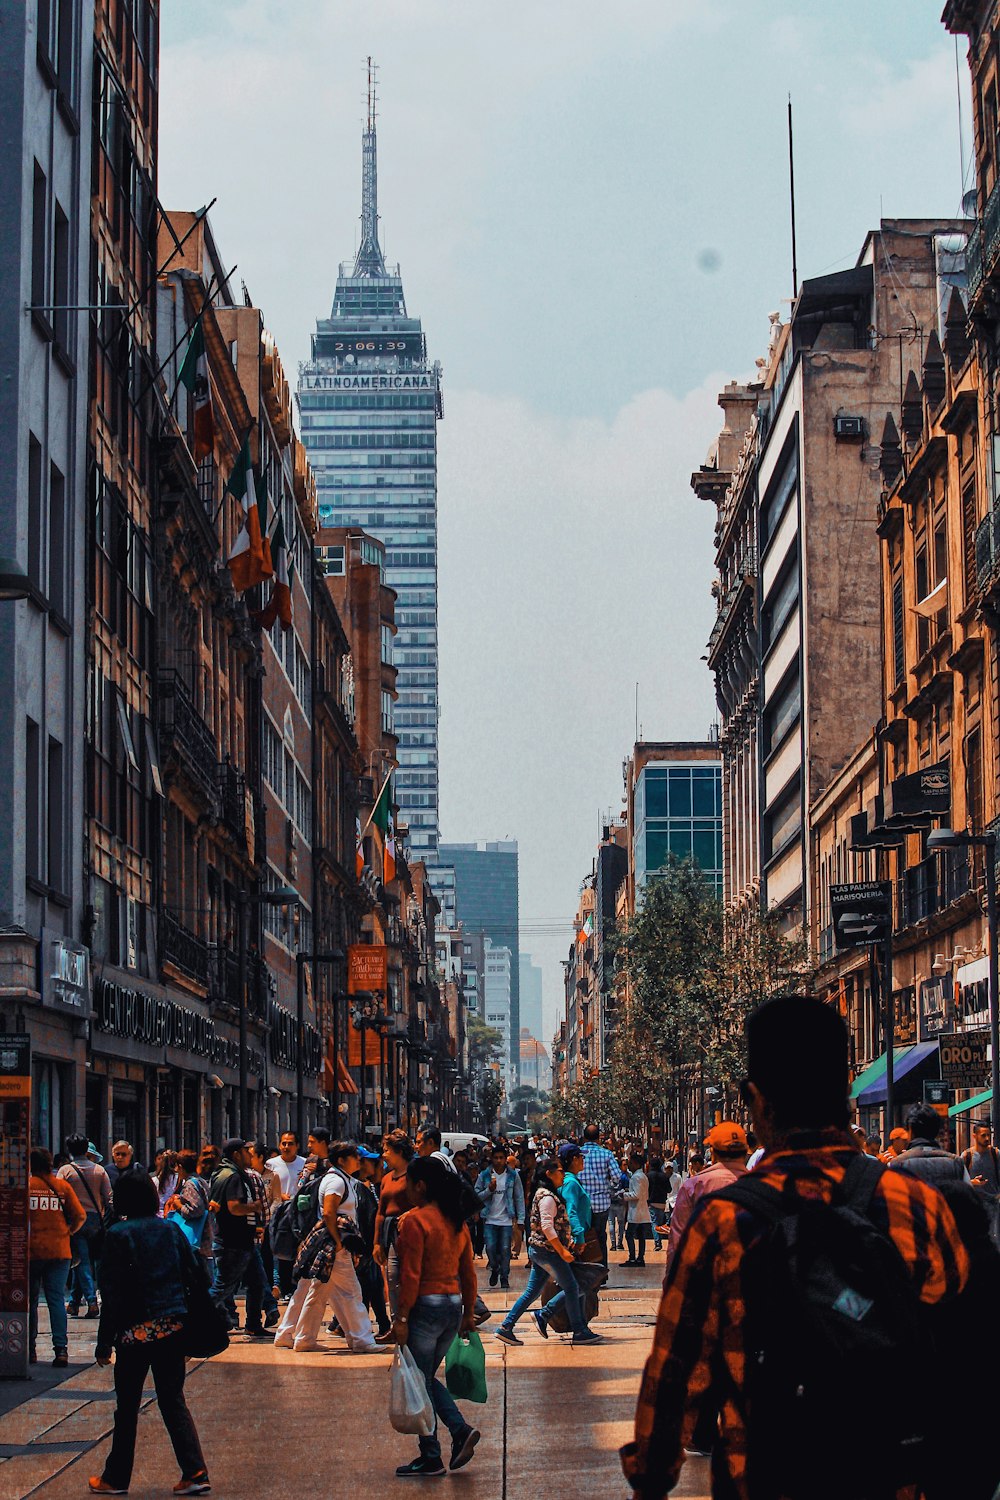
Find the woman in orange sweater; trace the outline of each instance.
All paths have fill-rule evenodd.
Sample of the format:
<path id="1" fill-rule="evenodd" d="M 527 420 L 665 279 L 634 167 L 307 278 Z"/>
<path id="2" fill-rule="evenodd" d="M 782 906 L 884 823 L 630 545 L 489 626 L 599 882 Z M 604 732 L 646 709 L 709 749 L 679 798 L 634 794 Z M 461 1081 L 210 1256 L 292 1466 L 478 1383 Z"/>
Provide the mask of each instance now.
<path id="1" fill-rule="evenodd" d="M 423 1376 L 437 1418 L 448 1428 L 453 1441 L 449 1469 L 456 1470 L 469 1463 L 480 1437 L 480 1431 L 465 1422 L 447 1388 L 435 1376 L 457 1332 L 473 1330 L 477 1285 L 470 1236 L 464 1217 L 463 1181 L 434 1156 L 413 1158 L 407 1166 L 407 1182 L 414 1207 L 400 1217 L 398 1233 L 399 1281 L 393 1331 L 397 1342 L 407 1346 Z M 445 1473 L 436 1423 L 433 1434 L 419 1437 L 420 1457 L 396 1469 L 397 1476 L 437 1476 Z"/>
<path id="2" fill-rule="evenodd" d="M 82 1227 L 86 1219 L 86 1214 L 70 1183 L 54 1176 L 52 1155 L 46 1149 L 33 1149 L 29 1158 L 29 1300 L 30 1361 L 38 1363 L 36 1349 L 39 1295 L 43 1290 L 48 1308 L 54 1349 L 53 1366 L 64 1367 L 68 1365 L 68 1329 L 65 1296 L 71 1260 L 70 1236 Z"/>

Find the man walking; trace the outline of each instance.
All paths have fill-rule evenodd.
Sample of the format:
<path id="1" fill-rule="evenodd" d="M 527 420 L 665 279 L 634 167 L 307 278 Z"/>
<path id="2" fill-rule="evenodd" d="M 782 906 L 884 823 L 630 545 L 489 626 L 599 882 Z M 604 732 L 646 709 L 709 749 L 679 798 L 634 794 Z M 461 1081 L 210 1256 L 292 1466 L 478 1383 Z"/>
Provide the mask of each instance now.
<path id="1" fill-rule="evenodd" d="M 613 1194 L 620 1192 L 622 1170 L 614 1155 L 599 1142 L 600 1133 L 597 1124 L 586 1124 L 582 1148 L 584 1162 L 578 1178 L 591 1203 L 593 1216 L 592 1222 L 597 1233 L 603 1265 L 608 1266 L 607 1222 Z"/>
<path id="2" fill-rule="evenodd" d="M 740 1176 L 745 1174 L 748 1146 L 746 1132 L 737 1122 L 725 1121 L 713 1126 L 704 1143 L 712 1149 L 712 1162 L 698 1173 L 687 1178 L 678 1189 L 669 1228 L 666 1267 L 668 1273 L 684 1232 L 700 1199 L 729 1186 Z"/>
<path id="3" fill-rule="evenodd" d="M 211 1209 L 215 1213 L 219 1247 L 211 1295 L 213 1300 L 226 1314 L 233 1331 L 239 1328 L 234 1301 L 235 1295 L 245 1278 L 246 1284 L 245 1328 L 247 1332 L 253 1334 L 261 1331 L 265 1280 L 260 1258 L 256 1248 L 255 1218 L 258 1211 L 258 1202 L 248 1174 L 251 1166 L 249 1145 L 237 1137 L 225 1142 L 221 1159 L 211 1179 L 210 1187 Z M 268 1326 L 277 1322 L 276 1308 L 268 1314 Z"/>
<path id="4" fill-rule="evenodd" d="M 491 1154 L 491 1165 L 482 1171 L 476 1183 L 476 1193 L 484 1207 L 485 1245 L 490 1268 L 490 1286 L 495 1287 L 499 1280 L 500 1290 L 509 1290 L 509 1272 L 513 1231 L 515 1225 L 523 1225 L 525 1214 L 524 1192 L 518 1172 L 508 1166 L 506 1150 L 498 1146 Z"/>
<path id="5" fill-rule="evenodd" d="M 83 1227 L 74 1235 L 72 1249 L 76 1262 L 70 1273 L 67 1311 L 71 1316 L 78 1317 L 82 1300 L 86 1302 L 86 1318 L 96 1319 L 99 1314 L 96 1285 L 103 1234 L 103 1222 L 112 1202 L 111 1183 L 103 1167 L 94 1162 L 89 1155 L 89 1140 L 84 1134 L 74 1134 L 66 1139 L 65 1149 L 70 1161 L 58 1169 L 56 1176 L 70 1184 L 87 1216 Z"/>
<path id="6" fill-rule="evenodd" d="M 431 1125 L 425 1125 L 417 1131 L 416 1140 L 416 1155 L 423 1157 L 435 1156 L 449 1171 L 456 1172 L 457 1168 L 448 1153 L 441 1148 L 441 1132 L 438 1128 Z"/>
<path id="7" fill-rule="evenodd" d="M 944 1120 L 930 1105 L 919 1103 L 911 1106 L 906 1115 L 906 1124 L 911 1138 L 909 1147 L 888 1163 L 889 1170 L 905 1172 L 937 1188 L 946 1183 L 970 1181 L 963 1160 L 939 1146 L 939 1135 Z"/>
<path id="8" fill-rule="evenodd" d="M 878 1237 L 891 1239 L 906 1266 L 898 1272 L 923 1304 L 935 1304 L 963 1290 L 970 1267 L 951 1212 L 942 1196 L 912 1175 L 863 1161 L 848 1131 L 848 1039 L 846 1026 L 832 1007 L 797 995 L 770 1001 L 751 1013 L 747 1025 L 747 1081 L 743 1090 L 766 1155 L 753 1174 L 700 1202 L 668 1273 L 637 1406 L 634 1439 L 620 1451 L 625 1475 L 641 1500 L 660 1500 L 677 1485 L 686 1445 L 706 1404 L 716 1403 L 722 1417 L 713 1461 L 713 1496 L 745 1500 L 766 1496 L 844 1497 L 857 1493 L 857 1476 L 872 1474 L 875 1462 L 909 1454 L 905 1439 L 928 1432 L 937 1415 L 909 1408 L 892 1424 L 850 1425 L 851 1384 L 847 1378 L 822 1387 L 823 1400 L 796 1383 L 802 1371 L 781 1356 L 806 1359 L 822 1339 L 821 1380 L 838 1337 L 850 1349 L 869 1336 L 869 1328 L 890 1329 L 896 1309 L 909 1308 L 909 1292 L 883 1256 L 886 1295 L 862 1295 L 846 1284 L 830 1310 L 831 1324 L 806 1325 L 775 1314 L 773 1277 L 784 1241 L 777 1225 L 810 1222 L 816 1253 L 833 1253 L 815 1215 L 834 1215 L 844 1193 Z M 816 1289 L 795 1280 L 797 1259 L 790 1257 L 781 1291 L 813 1308 Z M 911 1322 L 898 1324 L 919 1348 L 920 1325 L 914 1308 Z M 866 1493 L 894 1494 L 895 1472 L 889 1482 L 875 1478 Z M 894 1342 L 879 1355 L 888 1369 L 898 1357 Z M 868 1246 L 859 1225 L 851 1245 Z"/>

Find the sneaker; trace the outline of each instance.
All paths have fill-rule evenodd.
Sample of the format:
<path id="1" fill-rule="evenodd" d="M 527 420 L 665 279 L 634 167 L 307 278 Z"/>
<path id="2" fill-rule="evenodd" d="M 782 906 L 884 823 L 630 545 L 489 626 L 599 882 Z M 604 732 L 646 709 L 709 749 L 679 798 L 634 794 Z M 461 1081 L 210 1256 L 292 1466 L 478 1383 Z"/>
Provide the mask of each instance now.
<path id="1" fill-rule="evenodd" d="M 182 1478 L 173 1488 L 173 1493 L 180 1496 L 208 1494 L 212 1489 L 206 1472 L 202 1472 L 188 1479 Z"/>
<path id="2" fill-rule="evenodd" d="M 460 1435 L 453 1440 L 449 1470 L 454 1471 L 463 1467 L 473 1458 L 475 1448 L 481 1437 L 480 1431 L 470 1426 Z"/>
<path id="3" fill-rule="evenodd" d="M 67 1312 L 70 1317 L 78 1317 L 80 1314 L 80 1303 L 72 1301 L 67 1303 Z"/>
<path id="4" fill-rule="evenodd" d="M 584 1334 L 574 1334 L 572 1341 L 572 1346 L 600 1344 L 604 1342 L 603 1336 L 591 1330 L 587 1330 Z"/>
<path id="5" fill-rule="evenodd" d="M 88 1481 L 89 1490 L 93 1493 L 104 1495 L 128 1495 L 128 1489 L 115 1487 L 105 1482 L 104 1478 L 97 1476 L 91 1476 Z"/>
<path id="6" fill-rule="evenodd" d="M 512 1330 L 502 1326 L 493 1332 L 496 1339 L 505 1344 L 513 1346 L 523 1346 L 523 1341 L 518 1338 Z"/>
<path id="7" fill-rule="evenodd" d="M 440 1459 L 434 1460 L 420 1456 L 409 1464 L 398 1466 L 395 1472 L 397 1477 L 416 1477 L 425 1478 L 445 1476 L 447 1472 Z"/>
<path id="8" fill-rule="evenodd" d="M 489 1280 L 489 1287 L 496 1287 L 499 1279 L 497 1273 L 491 1269 Z"/>
<path id="9" fill-rule="evenodd" d="M 280 1320 L 280 1311 L 276 1308 L 265 1314 L 264 1325 L 265 1329 L 269 1329 L 277 1325 Z"/>
<path id="10" fill-rule="evenodd" d="M 375 1334 L 375 1343 L 380 1346 L 392 1345 L 396 1341 L 391 1327 L 385 1331 Z"/>
<path id="11" fill-rule="evenodd" d="M 263 1325 L 254 1325 L 246 1324 L 243 1329 L 244 1334 L 251 1337 L 261 1337 L 265 1336 L 266 1331 Z"/>
<path id="12" fill-rule="evenodd" d="M 504 1291 L 510 1291 L 510 1286 L 509 1281 L 500 1281 L 500 1289 Z"/>
<path id="13" fill-rule="evenodd" d="M 63 1368 L 68 1367 L 68 1351 L 65 1349 L 56 1349 L 52 1362 L 52 1366 L 58 1368 Z"/>
<path id="14" fill-rule="evenodd" d="M 685 1447 L 684 1452 L 687 1457 L 706 1459 L 712 1458 L 711 1450 L 707 1450 L 691 1447 Z"/>
<path id="15" fill-rule="evenodd" d="M 532 1315 L 539 1333 L 544 1339 L 548 1339 L 548 1325 L 543 1311 L 537 1309 L 532 1311 Z"/>
<path id="16" fill-rule="evenodd" d="M 99 1307 L 96 1300 L 88 1303 L 86 1315 L 85 1315 L 87 1319 L 95 1319 L 99 1318 Z"/>
<path id="17" fill-rule="evenodd" d="M 273 1347 L 278 1348 L 292 1348 L 294 1345 L 294 1334 L 291 1332 L 287 1332 L 275 1336 Z"/>

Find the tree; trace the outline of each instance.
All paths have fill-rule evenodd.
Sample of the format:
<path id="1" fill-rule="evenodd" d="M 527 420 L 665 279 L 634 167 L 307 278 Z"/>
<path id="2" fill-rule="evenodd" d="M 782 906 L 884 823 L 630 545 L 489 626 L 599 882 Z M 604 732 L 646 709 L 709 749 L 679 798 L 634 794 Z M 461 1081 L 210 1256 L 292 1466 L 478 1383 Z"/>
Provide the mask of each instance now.
<path id="1" fill-rule="evenodd" d="M 504 1097 L 504 1085 L 499 1079 L 490 1077 L 483 1086 L 481 1100 L 484 1122 L 488 1130 L 494 1121 Z"/>

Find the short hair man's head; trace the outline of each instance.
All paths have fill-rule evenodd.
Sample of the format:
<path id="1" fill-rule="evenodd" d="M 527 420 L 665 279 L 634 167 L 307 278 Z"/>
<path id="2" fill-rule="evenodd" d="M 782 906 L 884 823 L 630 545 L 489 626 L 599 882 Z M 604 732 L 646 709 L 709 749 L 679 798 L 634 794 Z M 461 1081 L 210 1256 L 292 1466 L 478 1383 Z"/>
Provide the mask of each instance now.
<path id="1" fill-rule="evenodd" d="M 595 1124 L 587 1124 L 584 1129 L 583 1134 L 583 1139 L 588 1142 L 598 1142 L 600 1135 L 599 1127 Z"/>
<path id="2" fill-rule="evenodd" d="M 310 1155 L 326 1160 L 329 1154 L 330 1132 L 326 1128 L 317 1127 L 310 1131 L 307 1140 L 307 1148 Z"/>
<path id="3" fill-rule="evenodd" d="M 943 1124 L 942 1117 L 929 1105 L 922 1103 L 916 1103 L 909 1108 L 904 1119 L 912 1139 L 920 1139 L 932 1142 L 937 1140 Z"/>
<path id="4" fill-rule="evenodd" d="M 280 1137 L 278 1149 L 280 1157 L 287 1163 L 293 1162 L 298 1154 L 299 1143 L 296 1132 L 289 1130 L 285 1130 Z"/>
<path id="5" fill-rule="evenodd" d="M 29 1168 L 32 1175 L 46 1177 L 52 1173 L 53 1167 L 52 1153 L 43 1148 L 32 1148 L 29 1155 Z"/>
<path id="6" fill-rule="evenodd" d="M 112 1160 L 119 1170 L 123 1170 L 131 1164 L 134 1154 L 132 1145 L 123 1139 L 115 1142 L 111 1149 Z"/>
<path id="7" fill-rule="evenodd" d="M 65 1151 L 69 1157 L 76 1159 L 87 1156 L 89 1142 L 87 1136 L 77 1133 L 67 1137 L 65 1143 Z"/>
<path id="8" fill-rule="evenodd" d="M 227 1139 L 223 1146 L 223 1156 L 240 1168 L 246 1168 L 250 1166 L 250 1143 L 239 1137 Z"/>
<path id="9" fill-rule="evenodd" d="M 153 1218 L 158 1214 L 160 1205 L 156 1187 L 152 1179 L 145 1172 L 130 1170 L 120 1174 L 113 1188 L 113 1206 L 115 1214 L 122 1218 L 131 1219 L 145 1217 Z"/>
<path id="10" fill-rule="evenodd" d="M 767 1144 L 771 1138 L 797 1130 L 818 1130 L 829 1126 L 845 1130 L 848 1122 L 848 1031 L 836 1009 L 812 997 L 784 996 L 766 1002 L 750 1014 L 746 1025 L 748 1092 L 757 1133 Z"/>
<path id="11" fill-rule="evenodd" d="M 973 1135 L 976 1148 L 981 1151 L 987 1150 L 991 1146 L 992 1133 L 989 1125 L 981 1122 L 977 1122 L 974 1127 Z"/>
<path id="12" fill-rule="evenodd" d="M 418 1129 L 416 1140 L 416 1150 L 418 1155 L 422 1157 L 429 1156 L 441 1148 L 441 1131 L 432 1125 L 424 1125 Z"/>

